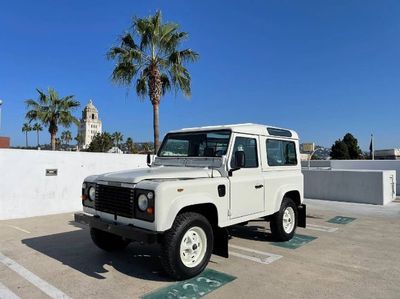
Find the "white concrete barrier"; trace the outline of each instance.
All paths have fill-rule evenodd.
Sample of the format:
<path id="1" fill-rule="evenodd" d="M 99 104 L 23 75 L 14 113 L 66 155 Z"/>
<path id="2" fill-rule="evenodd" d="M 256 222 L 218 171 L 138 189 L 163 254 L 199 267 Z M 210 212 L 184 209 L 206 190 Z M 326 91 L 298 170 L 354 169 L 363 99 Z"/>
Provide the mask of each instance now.
<path id="1" fill-rule="evenodd" d="M 395 185 L 396 187 L 396 172 L 393 170 L 343 170 L 303 169 L 304 181 L 304 196 L 308 198 L 328 200 L 383 205 L 388 203 L 394 200 L 396 196 Z"/>
<path id="2" fill-rule="evenodd" d="M 340 169 L 355 170 L 359 169 L 366 170 L 396 170 L 396 176 L 400 178 L 400 160 L 314 160 L 310 163 L 311 167 L 322 168 Z M 400 196 L 400 179 L 396 185 L 396 194 Z M 302 166 L 306 168 L 307 166 L 307 161 L 302 161 Z"/>
<path id="3" fill-rule="evenodd" d="M 114 171 L 131 169 L 141 167 L 146 167 L 146 155 L 129 155 L 81 152 L 39 151 L 29 150 L 0 149 L 0 220 L 5 219 L 19 218 L 51 214 L 76 211 L 81 209 L 81 188 L 83 180 L 88 175 Z M 57 175 L 51 176 L 46 176 L 46 170 L 57 170 Z"/>

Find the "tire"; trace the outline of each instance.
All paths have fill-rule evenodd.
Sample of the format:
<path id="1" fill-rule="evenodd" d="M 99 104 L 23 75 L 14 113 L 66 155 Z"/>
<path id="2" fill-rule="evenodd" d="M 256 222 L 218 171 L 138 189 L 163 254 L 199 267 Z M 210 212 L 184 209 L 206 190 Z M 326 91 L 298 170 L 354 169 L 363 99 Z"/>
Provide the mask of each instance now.
<path id="1" fill-rule="evenodd" d="M 208 263 L 212 254 L 214 239 L 212 226 L 204 216 L 200 214 L 191 212 L 187 212 L 178 215 L 175 220 L 171 229 L 164 234 L 161 244 L 161 262 L 166 273 L 173 278 L 177 280 L 182 280 L 193 277 L 199 274 L 204 270 Z"/>
<path id="2" fill-rule="evenodd" d="M 122 238 L 122 237 L 94 228 L 91 228 L 90 231 L 91 237 L 94 243 L 100 248 L 106 251 L 112 251 L 121 250 L 125 248 L 129 245 L 130 241 Z"/>
<path id="3" fill-rule="evenodd" d="M 271 218 L 270 223 L 270 227 L 272 234 L 273 238 L 278 241 L 287 241 L 291 239 L 294 235 L 297 227 L 298 215 L 297 207 L 292 198 L 284 197 L 281 204 L 280 210 L 274 214 Z"/>

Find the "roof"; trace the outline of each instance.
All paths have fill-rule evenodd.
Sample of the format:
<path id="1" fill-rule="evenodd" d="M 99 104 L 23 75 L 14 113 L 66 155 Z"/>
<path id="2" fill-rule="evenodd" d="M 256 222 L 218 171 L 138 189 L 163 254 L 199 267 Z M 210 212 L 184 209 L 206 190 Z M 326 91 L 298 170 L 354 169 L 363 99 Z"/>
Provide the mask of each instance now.
<path id="1" fill-rule="evenodd" d="M 171 131 L 171 133 L 190 132 L 214 130 L 230 130 L 234 132 L 240 133 L 260 135 L 269 136 L 277 136 L 289 138 L 294 139 L 298 139 L 298 135 L 295 131 L 288 129 L 272 126 L 259 124 L 247 123 L 241 124 L 222 125 L 210 126 L 197 127 L 189 128 L 185 128 L 175 131 Z M 279 135 L 279 131 L 286 132 L 290 132 L 292 137 L 288 136 Z M 270 129 L 277 129 L 278 134 Z"/>

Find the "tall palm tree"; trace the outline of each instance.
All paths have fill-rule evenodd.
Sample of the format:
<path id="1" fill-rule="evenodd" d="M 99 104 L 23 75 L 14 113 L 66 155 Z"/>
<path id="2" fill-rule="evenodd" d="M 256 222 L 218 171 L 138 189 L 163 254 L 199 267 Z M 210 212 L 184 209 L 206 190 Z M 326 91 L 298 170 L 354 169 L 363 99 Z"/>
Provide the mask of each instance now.
<path id="1" fill-rule="evenodd" d="M 39 95 L 38 100 L 29 99 L 25 101 L 28 109 L 30 109 L 26 114 L 26 118 L 30 121 L 40 121 L 43 125 L 47 127 L 51 137 L 51 144 L 52 150 L 56 150 L 56 135 L 58 131 L 58 126 L 61 125 L 68 128 L 72 123 L 79 124 L 78 119 L 72 115 L 72 111 L 79 107 L 80 103 L 74 99 L 73 95 L 66 96 L 61 98 L 53 88 L 49 88 L 47 94 L 40 90 L 36 89 Z"/>
<path id="2" fill-rule="evenodd" d="M 26 148 L 28 148 L 28 132 L 32 131 L 32 127 L 28 124 L 30 123 L 24 123 L 22 128 L 22 132 L 25 133 L 26 141 Z"/>
<path id="3" fill-rule="evenodd" d="M 69 146 L 69 143 L 72 139 L 72 135 L 70 131 L 68 129 L 67 131 L 63 131 L 61 135 L 61 140 L 63 140 L 67 146 L 68 144 Z"/>
<path id="4" fill-rule="evenodd" d="M 118 147 L 119 143 L 123 141 L 123 136 L 121 132 L 114 132 L 111 137 L 115 146 Z"/>
<path id="5" fill-rule="evenodd" d="M 176 23 L 162 23 L 161 11 L 157 11 L 155 15 L 144 18 L 134 18 L 131 32 L 128 32 L 121 37 L 119 45 L 111 48 L 107 54 L 108 59 L 116 60 L 116 65 L 112 73 L 112 80 L 117 83 L 130 87 L 133 80 L 136 79 L 135 85 L 138 96 L 143 99 L 148 95 L 153 108 L 153 123 L 155 152 L 157 152 L 159 145 L 159 106 L 162 96 L 173 87 L 177 93 L 180 89 L 186 97 L 190 97 L 191 93 L 191 78 L 189 72 L 183 65 L 188 62 L 195 62 L 198 58 L 198 54 L 190 49 L 179 50 L 180 43 L 189 36 L 187 33 L 178 31 L 179 27 Z M 138 43 L 133 39 L 136 35 L 138 38 Z"/>
<path id="6" fill-rule="evenodd" d="M 37 123 L 35 123 L 32 128 L 33 130 L 37 132 L 37 146 L 39 147 L 40 144 L 39 139 L 39 132 L 43 130 L 43 126 L 42 128 L 41 124 Z"/>
<path id="7" fill-rule="evenodd" d="M 126 141 L 126 146 L 129 153 L 132 154 L 136 152 L 135 146 L 132 138 L 130 137 L 128 137 Z"/>

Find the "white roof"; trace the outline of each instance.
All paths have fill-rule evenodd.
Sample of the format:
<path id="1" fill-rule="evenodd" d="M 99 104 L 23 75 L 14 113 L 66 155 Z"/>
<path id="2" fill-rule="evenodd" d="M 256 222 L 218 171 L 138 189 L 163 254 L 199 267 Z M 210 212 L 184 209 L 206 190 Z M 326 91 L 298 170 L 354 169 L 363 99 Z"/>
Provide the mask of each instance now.
<path id="1" fill-rule="evenodd" d="M 249 134 L 261 135 L 268 136 L 277 136 L 268 132 L 267 128 L 285 130 L 290 132 L 292 136 L 285 138 L 298 139 L 298 135 L 295 131 L 288 129 L 273 126 L 257 124 L 249 123 L 244 123 L 242 124 L 221 125 L 211 126 L 196 127 L 190 128 L 185 128 L 175 131 L 171 131 L 171 133 L 188 132 L 204 131 L 213 130 L 230 130 L 233 132 Z M 279 137 L 285 137 L 284 135 Z"/>

